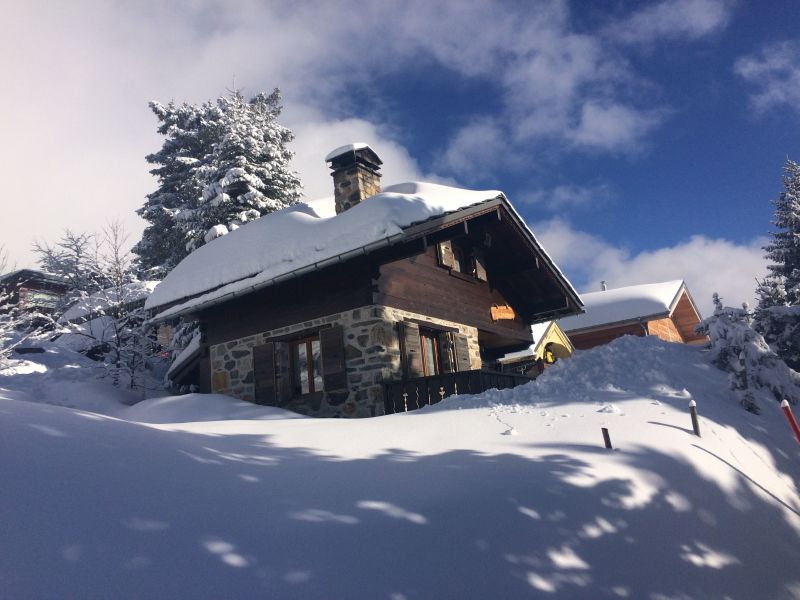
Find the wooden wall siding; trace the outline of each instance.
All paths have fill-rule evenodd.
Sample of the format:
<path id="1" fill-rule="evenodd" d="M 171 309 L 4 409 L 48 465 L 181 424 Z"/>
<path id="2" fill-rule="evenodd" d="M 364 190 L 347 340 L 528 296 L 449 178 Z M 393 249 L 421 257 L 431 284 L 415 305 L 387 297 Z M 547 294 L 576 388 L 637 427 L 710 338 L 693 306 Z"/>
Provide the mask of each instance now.
<path id="1" fill-rule="evenodd" d="M 695 328 L 700 322 L 700 317 L 695 310 L 686 292 L 684 290 L 672 314 L 672 318 L 676 326 L 681 333 L 683 340 L 687 343 L 698 343 L 707 341 L 707 336 L 695 333 Z"/>
<path id="2" fill-rule="evenodd" d="M 647 326 L 649 335 L 655 336 L 665 341 L 681 343 L 684 341 L 680 332 L 671 318 L 664 318 L 647 322 Z"/>
<path id="3" fill-rule="evenodd" d="M 519 316 L 513 321 L 492 321 L 490 311 L 492 304 L 507 304 L 506 299 L 496 290 L 492 290 L 486 282 L 451 275 L 447 269 L 439 266 L 435 247 L 429 246 L 427 251 L 412 258 L 393 261 L 380 267 L 380 276 L 375 283 L 374 303 L 474 326 L 481 330 L 489 331 L 509 340 L 530 340 L 529 328 Z"/>
<path id="4" fill-rule="evenodd" d="M 208 344 L 212 345 L 248 336 L 256 333 L 305 322 L 327 315 L 340 312 L 371 303 L 371 267 L 365 264 L 353 263 L 347 268 L 331 268 L 256 292 L 211 308 L 201 314 L 202 321 L 206 323 Z"/>
<path id="5" fill-rule="evenodd" d="M 615 339 L 624 335 L 632 335 L 641 337 L 645 336 L 646 329 L 642 325 L 636 324 L 632 324 L 589 332 L 580 334 L 568 334 L 573 346 L 577 349 L 586 349 L 605 344 Z"/>

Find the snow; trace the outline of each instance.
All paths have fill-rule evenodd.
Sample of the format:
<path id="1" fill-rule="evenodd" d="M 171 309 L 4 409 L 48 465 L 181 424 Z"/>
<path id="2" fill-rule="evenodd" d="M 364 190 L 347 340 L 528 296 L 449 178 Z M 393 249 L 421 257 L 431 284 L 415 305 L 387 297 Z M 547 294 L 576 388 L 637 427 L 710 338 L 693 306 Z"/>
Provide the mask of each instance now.
<path id="1" fill-rule="evenodd" d="M 146 309 L 155 309 L 200 294 L 206 294 L 190 304 L 182 305 L 162 314 L 166 316 L 198 304 L 243 291 L 253 286 L 266 283 L 276 278 L 362 248 L 402 236 L 403 229 L 412 224 L 496 198 L 502 194 L 498 190 L 474 191 L 427 183 L 409 182 L 386 187 L 383 192 L 367 199 L 341 214 L 333 216 L 323 203 L 300 203 L 253 221 L 199 248 L 177 265 L 147 299 Z"/>
<path id="2" fill-rule="evenodd" d="M 217 238 L 227 234 L 229 231 L 226 225 L 218 224 L 211 227 L 206 233 L 203 240 L 207 243 Z"/>
<path id="3" fill-rule="evenodd" d="M 559 325 L 566 333 L 601 325 L 668 315 L 684 283 L 681 279 L 665 282 L 639 285 L 581 294 L 586 313 L 559 319 Z"/>
<path id="4" fill-rule="evenodd" d="M 47 372 L 26 368 L 0 374 L 0 523 L 0 585 L 3 597 L 235 598 L 796 598 L 800 593 L 800 499 L 797 484 L 800 450 L 777 402 L 766 403 L 760 417 L 743 411 L 728 390 L 725 374 L 711 366 L 703 349 L 630 336 L 559 362 L 531 385 L 452 399 L 413 413 L 364 420 L 311 419 L 214 395 L 160 398 L 127 407 L 128 395 L 88 378 L 79 358 L 59 350 L 26 359 L 41 362 Z M 702 438 L 692 435 L 688 405 L 697 402 Z M 600 428 L 608 427 L 615 450 L 604 450 Z M 67 387 L 85 394 L 71 393 L 73 409 L 64 407 L 61 394 Z"/>
<path id="5" fill-rule="evenodd" d="M 533 341 L 534 343 L 527 349 L 520 351 L 505 354 L 501 361 L 502 362 L 511 361 L 515 359 L 532 356 L 536 353 L 536 349 L 547 330 L 552 323 L 552 321 L 545 321 L 545 322 L 532 325 L 531 330 Z"/>
<path id="6" fill-rule="evenodd" d="M 192 358 L 201 348 L 201 335 L 198 331 L 186 346 L 178 355 L 172 363 L 167 372 L 165 377 L 170 378 L 171 374 L 177 371 L 184 363 Z"/>
<path id="7" fill-rule="evenodd" d="M 330 152 L 325 158 L 325 162 L 329 162 L 338 157 L 346 153 L 355 151 L 367 148 L 370 148 L 368 144 L 361 142 L 354 143 L 348 144 L 338 147 Z"/>
<path id="8" fill-rule="evenodd" d="M 59 319 L 59 323 L 67 323 L 107 309 L 118 302 L 116 288 L 109 288 L 80 299 L 71 305 Z M 122 301 L 127 304 L 144 299 L 155 289 L 160 281 L 137 281 L 122 286 Z"/>

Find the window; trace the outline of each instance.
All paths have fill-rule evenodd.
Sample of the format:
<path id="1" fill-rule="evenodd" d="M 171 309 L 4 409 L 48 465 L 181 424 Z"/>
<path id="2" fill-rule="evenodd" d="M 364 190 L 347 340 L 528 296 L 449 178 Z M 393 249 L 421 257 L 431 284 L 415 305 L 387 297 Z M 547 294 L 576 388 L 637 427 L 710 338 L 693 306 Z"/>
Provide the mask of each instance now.
<path id="1" fill-rule="evenodd" d="M 487 281 L 484 252 L 482 247 L 473 245 L 467 238 L 458 238 L 439 243 L 437 252 L 439 265 L 450 269 L 450 273 L 464 280 L 464 276 L 474 280 Z"/>
<path id="2" fill-rule="evenodd" d="M 423 370 L 424 376 L 429 376 L 441 374 L 440 346 L 438 335 L 430 330 L 420 329 L 420 338 L 422 354 Z"/>
<path id="3" fill-rule="evenodd" d="M 319 337 L 316 336 L 290 342 L 290 354 L 292 381 L 292 391 L 295 396 L 321 392 L 323 388 L 323 382 L 321 364 L 321 349 Z"/>

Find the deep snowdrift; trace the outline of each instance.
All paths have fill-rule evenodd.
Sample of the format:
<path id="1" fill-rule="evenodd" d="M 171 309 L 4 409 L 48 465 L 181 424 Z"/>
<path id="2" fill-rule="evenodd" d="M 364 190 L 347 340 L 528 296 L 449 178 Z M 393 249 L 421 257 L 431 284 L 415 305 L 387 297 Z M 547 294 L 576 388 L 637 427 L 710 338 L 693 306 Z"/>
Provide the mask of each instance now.
<path id="1" fill-rule="evenodd" d="M 703 350 L 646 339 L 622 339 L 604 348 L 580 353 L 548 370 L 539 382 L 513 390 L 452 399 L 415 413 L 357 421 L 282 418 L 286 413 L 213 397 L 164 398 L 127 408 L 108 387 L 106 405 L 89 393 L 94 412 L 25 401 L 58 402 L 55 381 L 71 373 L 53 354 L 44 355 L 49 371 L 0 373 L 0 399 L 0 418 L 0 596 L 11 598 L 87 597 L 147 598 L 467 598 L 791 598 L 800 596 L 800 504 L 796 482 L 800 453 L 774 402 L 758 417 L 741 410 L 727 390 L 725 375 L 707 364 Z M 692 436 L 687 407 L 690 398 L 699 405 L 703 438 Z M 616 451 L 603 449 L 600 427 L 609 427 Z M 208 421 L 225 416 L 251 419 Z"/>

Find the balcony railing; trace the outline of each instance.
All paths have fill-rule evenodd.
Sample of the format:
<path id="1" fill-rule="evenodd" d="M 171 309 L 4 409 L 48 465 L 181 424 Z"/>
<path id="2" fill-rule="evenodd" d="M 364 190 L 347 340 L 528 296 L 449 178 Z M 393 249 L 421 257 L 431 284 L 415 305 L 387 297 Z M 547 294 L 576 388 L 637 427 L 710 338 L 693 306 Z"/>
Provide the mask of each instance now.
<path id="1" fill-rule="evenodd" d="M 476 394 L 491 389 L 508 389 L 534 381 L 534 377 L 518 374 L 484 370 L 471 370 L 385 383 L 383 387 L 386 414 L 415 410 L 424 406 L 437 403 L 449 396 L 461 394 Z"/>

